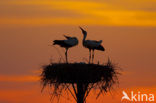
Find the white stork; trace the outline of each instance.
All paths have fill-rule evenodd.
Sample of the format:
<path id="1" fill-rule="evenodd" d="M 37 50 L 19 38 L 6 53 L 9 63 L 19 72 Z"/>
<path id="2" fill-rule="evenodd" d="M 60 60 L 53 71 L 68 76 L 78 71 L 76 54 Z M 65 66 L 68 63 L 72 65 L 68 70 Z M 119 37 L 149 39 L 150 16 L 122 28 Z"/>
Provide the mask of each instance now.
<path id="1" fill-rule="evenodd" d="M 63 36 L 67 39 L 65 40 L 55 40 L 53 41 L 53 45 L 60 45 L 58 46 L 62 47 L 66 49 L 65 54 L 66 59 L 66 63 L 68 63 L 68 56 L 67 58 L 68 54 L 68 49 L 72 47 L 77 45 L 78 43 L 78 39 L 75 37 L 70 37 L 65 35 Z"/>
<path id="2" fill-rule="evenodd" d="M 91 55 L 91 51 L 93 51 L 92 56 L 92 62 L 93 64 L 94 56 L 94 50 L 106 51 L 105 50 L 105 48 L 101 45 L 102 41 L 103 40 L 98 41 L 92 40 L 86 40 L 87 34 L 87 33 L 83 28 L 79 27 L 80 28 L 82 32 L 84 37 L 83 38 L 83 45 L 84 47 L 89 49 L 89 62 L 90 64 Z"/>

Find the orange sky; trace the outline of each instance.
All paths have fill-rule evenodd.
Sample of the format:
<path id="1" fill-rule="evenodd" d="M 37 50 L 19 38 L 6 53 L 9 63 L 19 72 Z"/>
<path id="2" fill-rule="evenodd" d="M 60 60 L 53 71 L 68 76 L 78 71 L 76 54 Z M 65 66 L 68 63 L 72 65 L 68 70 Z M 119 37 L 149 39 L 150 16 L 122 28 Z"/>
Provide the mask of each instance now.
<path id="1" fill-rule="evenodd" d="M 109 58 L 116 64 L 123 69 L 123 75 L 120 76 L 120 85 L 113 93 L 113 97 L 109 94 L 105 96 L 101 96 L 98 101 L 93 100 L 91 95 L 88 100 L 88 103 L 101 103 L 105 102 L 112 103 L 120 103 L 122 93 L 121 90 L 127 90 L 128 92 L 132 90 L 139 90 L 143 92 L 151 92 L 155 94 L 156 88 L 156 66 L 155 64 L 156 58 L 156 1 L 154 0 L 83 0 L 1 0 L 0 7 L 0 73 L 0 103 L 50 103 L 48 93 L 46 90 L 42 95 L 40 91 L 41 87 L 38 76 L 40 72 L 41 66 L 49 63 L 50 59 L 53 61 L 59 61 L 60 56 L 56 48 L 60 51 L 61 55 L 64 56 L 64 50 L 57 46 L 54 48 L 47 45 L 51 45 L 52 41 L 56 39 L 64 39 L 63 34 L 65 34 L 78 37 L 79 41 L 79 46 L 72 48 L 69 52 L 69 61 L 72 62 L 79 61 L 77 62 L 88 60 L 88 50 L 81 45 L 82 36 L 81 32 L 77 26 L 81 26 L 88 31 L 88 39 L 103 40 L 102 44 L 106 48 L 105 52 L 96 51 L 95 58 L 96 64 L 99 60 L 101 64 Z M 70 100 L 62 99 L 59 103 L 66 103 L 73 102 Z M 70 99 L 70 96 L 66 98 Z"/>

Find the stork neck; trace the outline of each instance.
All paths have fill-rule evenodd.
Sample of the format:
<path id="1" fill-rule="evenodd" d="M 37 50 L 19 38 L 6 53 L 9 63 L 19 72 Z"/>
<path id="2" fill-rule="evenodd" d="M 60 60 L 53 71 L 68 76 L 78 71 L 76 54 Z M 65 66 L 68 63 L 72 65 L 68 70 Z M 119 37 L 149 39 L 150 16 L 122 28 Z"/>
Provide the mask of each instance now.
<path id="1" fill-rule="evenodd" d="M 86 40 L 86 36 L 88 35 L 84 35 L 83 40 L 84 42 Z"/>

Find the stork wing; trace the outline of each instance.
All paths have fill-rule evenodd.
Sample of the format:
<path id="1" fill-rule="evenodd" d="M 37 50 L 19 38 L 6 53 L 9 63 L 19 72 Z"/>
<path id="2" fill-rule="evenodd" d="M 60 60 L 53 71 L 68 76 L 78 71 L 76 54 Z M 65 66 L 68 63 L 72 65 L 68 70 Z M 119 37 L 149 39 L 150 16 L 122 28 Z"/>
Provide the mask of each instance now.
<path id="1" fill-rule="evenodd" d="M 65 42 L 65 43 L 71 46 L 73 46 L 78 44 L 78 41 L 74 39 L 68 39 L 63 41 Z"/>
<path id="2" fill-rule="evenodd" d="M 87 33 L 83 28 L 79 27 L 81 30 L 83 34 L 87 34 Z"/>
<path id="3" fill-rule="evenodd" d="M 95 47 L 99 46 L 101 43 L 97 41 L 91 40 L 86 40 L 86 43 L 88 46 Z"/>
<path id="4" fill-rule="evenodd" d="M 100 44 L 102 43 L 102 40 L 97 41 L 95 40 L 89 40 L 95 43 Z"/>
<path id="5" fill-rule="evenodd" d="M 65 38 L 67 39 L 71 39 L 72 37 L 64 35 Z"/>

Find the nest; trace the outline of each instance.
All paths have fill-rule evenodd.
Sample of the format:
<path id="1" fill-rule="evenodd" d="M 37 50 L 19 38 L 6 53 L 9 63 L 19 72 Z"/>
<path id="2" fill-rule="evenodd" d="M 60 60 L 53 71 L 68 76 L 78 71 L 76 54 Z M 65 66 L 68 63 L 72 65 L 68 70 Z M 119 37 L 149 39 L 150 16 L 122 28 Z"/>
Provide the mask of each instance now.
<path id="1" fill-rule="evenodd" d="M 68 63 L 52 63 L 48 65 L 44 66 L 43 71 L 41 75 L 42 79 L 41 77 L 42 82 L 46 85 L 46 84 L 63 83 L 76 83 L 80 82 L 85 83 L 97 83 L 102 81 L 107 82 L 112 82 L 114 81 L 113 77 L 114 77 L 116 73 L 113 65 L 110 62 L 105 65 L 94 64 L 76 63 L 66 64 Z"/>
<path id="2" fill-rule="evenodd" d="M 118 82 L 117 74 L 118 74 L 113 64 L 108 60 L 108 62 L 107 63 L 102 65 L 98 64 L 94 64 L 78 63 L 52 63 L 43 67 L 43 70 L 41 76 L 41 81 L 43 84 L 43 88 L 46 86 L 54 87 L 53 94 L 57 96 L 59 93 L 60 95 L 63 90 L 69 90 L 70 86 L 73 86 L 73 89 L 77 88 L 73 85 L 81 84 L 84 85 L 85 89 L 84 88 L 85 92 L 84 93 L 86 96 L 87 97 L 91 89 L 99 89 L 99 92 L 97 96 L 98 97 L 101 93 L 106 92 L 111 89 L 112 85 Z M 75 93 L 76 95 L 76 92 Z"/>

